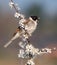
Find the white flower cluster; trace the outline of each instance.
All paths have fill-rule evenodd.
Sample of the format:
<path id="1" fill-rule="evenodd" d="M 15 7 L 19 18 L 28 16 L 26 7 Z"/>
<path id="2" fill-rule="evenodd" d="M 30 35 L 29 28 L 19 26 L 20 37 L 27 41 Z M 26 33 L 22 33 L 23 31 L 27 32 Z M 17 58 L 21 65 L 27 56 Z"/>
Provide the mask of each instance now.
<path id="1" fill-rule="evenodd" d="M 35 48 L 32 44 L 27 44 L 26 48 L 25 52 L 26 50 L 26 53 L 30 53 L 33 57 L 34 56 L 38 53 L 39 49 Z"/>
<path id="2" fill-rule="evenodd" d="M 52 51 L 52 49 L 46 48 L 41 49 L 41 50 L 37 48 L 35 48 L 32 44 L 29 44 L 25 45 L 25 51 L 24 49 L 20 49 L 19 52 L 18 57 L 21 58 L 28 58 L 29 59 L 30 58 L 30 60 L 27 60 L 29 61 L 24 65 L 35 65 L 34 61 L 33 63 L 34 57 L 35 59 L 37 55 L 43 55 L 41 54 L 51 53 Z M 21 46 L 23 46 L 22 44 Z M 53 48 L 53 50 L 54 50 L 54 49 Z M 32 59 L 32 60 L 31 61 L 31 59 Z"/>
<path id="3" fill-rule="evenodd" d="M 14 16 L 14 17 L 19 18 L 20 14 L 16 12 Z"/>
<path id="4" fill-rule="evenodd" d="M 20 14 L 19 10 L 20 12 L 20 7 L 19 9 L 18 4 L 16 4 L 11 0 L 11 2 L 9 2 L 9 5 L 10 7 L 15 9 L 16 10 L 16 14 L 15 12 L 14 17 L 19 18 L 20 16 L 23 20 L 24 16 L 23 14 Z"/>
<path id="5" fill-rule="evenodd" d="M 19 45 L 21 48 L 25 48 L 26 43 L 20 42 L 19 41 Z"/>
<path id="6" fill-rule="evenodd" d="M 46 51 L 47 53 L 51 53 L 51 50 L 53 49 L 45 48 L 43 49 L 42 50 L 42 51 Z"/>
<path id="7" fill-rule="evenodd" d="M 32 44 L 28 44 L 25 46 L 25 45 L 23 45 L 19 44 L 22 48 L 24 48 L 24 46 L 26 47 L 25 48 L 25 50 L 22 49 L 19 51 L 23 51 L 22 50 L 24 51 L 22 52 L 23 53 L 19 52 L 18 56 L 19 55 L 18 57 L 25 58 L 32 58 L 38 55 L 39 55 L 47 53 L 51 53 L 52 49 L 46 48 L 39 50 L 41 49 L 35 48 Z M 24 54 L 22 55 L 20 54 Z M 22 56 L 23 57 L 21 57 L 21 56 Z"/>
<path id="8" fill-rule="evenodd" d="M 28 62 L 24 65 L 35 65 L 35 64 L 31 58 L 29 61 L 28 59 Z"/>
<path id="9" fill-rule="evenodd" d="M 20 18 L 24 19 L 24 15 L 20 14 L 21 13 L 16 12 L 14 16 L 15 17 L 17 18 L 22 17 Z"/>
<path id="10" fill-rule="evenodd" d="M 14 4 L 13 2 L 9 2 L 9 5 L 12 9 Z"/>
<path id="11" fill-rule="evenodd" d="M 20 27 L 25 28 L 24 24 L 23 24 L 25 21 L 24 17 L 23 19 L 19 20 L 19 26 L 22 26 Z"/>
<path id="12" fill-rule="evenodd" d="M 21 58 L 19 57 L 24 58 L 24 55 L 25 53 L 23 49 L 19 50 L 19 52 L 18 57 Z"/>

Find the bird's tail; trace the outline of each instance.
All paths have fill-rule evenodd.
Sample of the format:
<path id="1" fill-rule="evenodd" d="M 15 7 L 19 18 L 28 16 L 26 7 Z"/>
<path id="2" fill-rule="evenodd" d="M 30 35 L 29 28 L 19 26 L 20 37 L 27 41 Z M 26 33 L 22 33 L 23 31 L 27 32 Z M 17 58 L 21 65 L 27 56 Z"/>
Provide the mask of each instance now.
<path id="1" fill-rule="evenodd" d="M 4 45 L 5 48 L 9 46 L 12 42 L 13 41 L 19 37 L 20 36 L 19 33 L 16 33 L 14 37 L 7 43 Z"/>
<path id="2" fill-rule="evenodd" d="M 12 40 L 11 40 L 3 46 L 5 47 L 5 48 L 9 46 L 12 42 Z"/>

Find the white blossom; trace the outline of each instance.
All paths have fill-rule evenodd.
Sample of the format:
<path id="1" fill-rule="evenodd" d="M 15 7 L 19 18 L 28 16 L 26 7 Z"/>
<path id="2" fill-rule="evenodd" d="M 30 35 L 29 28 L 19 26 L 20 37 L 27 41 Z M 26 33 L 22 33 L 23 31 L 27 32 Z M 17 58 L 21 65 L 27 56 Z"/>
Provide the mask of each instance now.
<path id="1" fill-rule="evenodd" d="M 51 49 L 48 48 L 45 48 L 41 49 L 39 52 L 38 50 L 38 55 L 44 54 L 47 53 L 51 53 Z"/>
<path id="2" fill-rule="evenodd" d="M 35 54 L 38 54 L 39 49 L 37 48 L 35 48 L 34 51 Z"/>
<path id="3" fill-rule="evenodd" d="M 45 52 L 39 51 L 37 54 L 39 55 L 47 53 L 48 52 L 43 51 Z"/>
<path id="4" fill-rule="evenodd" d="M 38 48 L 34 48 L 34 47 L 31 43 L 29 46 L 29 43 L 26 47 L 26 48 L 25 52 L 29 54 L 30 52 L 33 57 L 38 54 L 39 49 Z"/>
<path id="5" fill-rule="evenodd" d="M 24 18 L 20 20 L 19 21 L 19 26 L 22 26 L 20 27 L 25 28 L 25 25 L 23 24 L 26 20 Z M 20 15 L 21 15 L 21 14 L 20 13 Z"/>
<path id="6" fill-rule="evenodd" d="M 20 15 L 21 14 L 16 12 L 14 16 L 14 17 L 19 18 Z"/>
<path id="7" fill-rule="evenodd" d="M 26 34 L 24 35 L 25 39 L 28 39 L 28 35 Z"/>
<path id="8" fill-rule="evenodd" d="M 9 2 L 9 5 L 12 9 L 13 7 L 14 2 L 13 4 L 13 2 Z"/>
<path id="9" fill-rule="evenodd" d="M 24 53 L 25 53 L 23 49 L 19 50 L 18 58 L 19 57 L 20 58 L 24 58 Z"/>
<path id="10" fill-rule="evenodd" d="M 23 20 L 24 19 L 24 15 L 21 14 L 16 12 L 14 16 L 14 17 L 19 18 L 20 16 Z"/>
<path id="11" fill-rule="evenodd" d="M 22 48 L 24 48 L 26 44 L 27 43 L 19 42 L 19 46 Z"/>
<path id="12" fill-rule="evenodd" d="M 35 48 L 31 45 L 33 44 L 27 44 L 26 49 L 32 49 Z"/>
<path id="13" fill-rule="evenodd" d="M 31 59 L 29 60 L 28 60 L 27 64 L 24 65 L 35 65 L 35 64 Z"/>
<path id="14" fill-rule="evenodd" d="M 43 49 L 47 50 L 47 53 L 51 53 L 51 50 L 53 49 L 45 48 Z"/>
<path id="15" fill-rule="evenodd" d="M 30 44 L 31 45 L 27 44 L 26 48 L 26 52 L 33 52 L 33 46 Z"/>

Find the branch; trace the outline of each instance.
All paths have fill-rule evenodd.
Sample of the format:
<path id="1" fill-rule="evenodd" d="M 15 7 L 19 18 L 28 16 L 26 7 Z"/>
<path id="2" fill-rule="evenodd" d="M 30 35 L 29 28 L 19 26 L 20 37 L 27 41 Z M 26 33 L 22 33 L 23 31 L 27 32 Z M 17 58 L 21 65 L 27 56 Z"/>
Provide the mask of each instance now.
<path id="1" fill-rule="evenodd" d="M 16 7 L 15 4 L 12 4 L 16 12 L 19 13 L 19 11 Z M 14 3 L 13 0 L 10 1 L 13 3 Z"/>
<path id="2" fill-rule="evenodd" d="M 9 4 L 10 7 L 15 9 L 16 12 L 14 16 L 17 18 L 22 19 L 26 18 L 25 17 L 24 15 L 20 13 L 20 8 L 17 6 L 16 5 L 13 1 L 14 0 L 10 0 L 11 2 Z"/>

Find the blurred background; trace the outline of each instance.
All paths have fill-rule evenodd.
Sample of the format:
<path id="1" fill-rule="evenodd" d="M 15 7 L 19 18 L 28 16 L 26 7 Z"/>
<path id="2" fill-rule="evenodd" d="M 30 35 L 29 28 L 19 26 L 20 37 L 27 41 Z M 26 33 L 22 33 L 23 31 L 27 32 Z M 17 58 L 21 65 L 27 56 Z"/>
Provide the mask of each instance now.
<path id="1" fill-rule="evenodd" d="M 49 48 L 53 48 L 56 47 L 57 49 L 57 0 L 14 0 L 14 2 L 18 4 L 21 9 L 21 13 L 22 13 L 27 17 L 31 16 L 32 15 L 36 15 L 40 17 L 39 23 L 36 30 L 33 34 L 31 38 L 30 39 L 31 42 L 34 46 L 39 48 L 39 49 L 47 47 Z M 14 8 L 12 11 L 9 6 L 9 1 L 11 0 L 7 0 L 3 1 L 5 0 L 0 0 L 0 65 L 24 65 L 25 61 L 26 63 L 26 59 L 24 60 L 23 58 L 23 60 L 18 58 L 17 54 L 18 54 L 20 48 L 18 44 L 20 40 L 20 39 L 15 40 L 12 44 L 7 47 L 9 48 L 4 48 L 3 46 L 10 40 L 13 34 L 18 26 L 17 18 L 16 20 L 14 17 L 15 12 Z M 55 51 L 54 51 L 50 54 L 45 54 L 41 56 L 37 56 L 39 57 L 35 59 L 35 61 L 36 65 L 57 65 L 57 50 Z"/>

